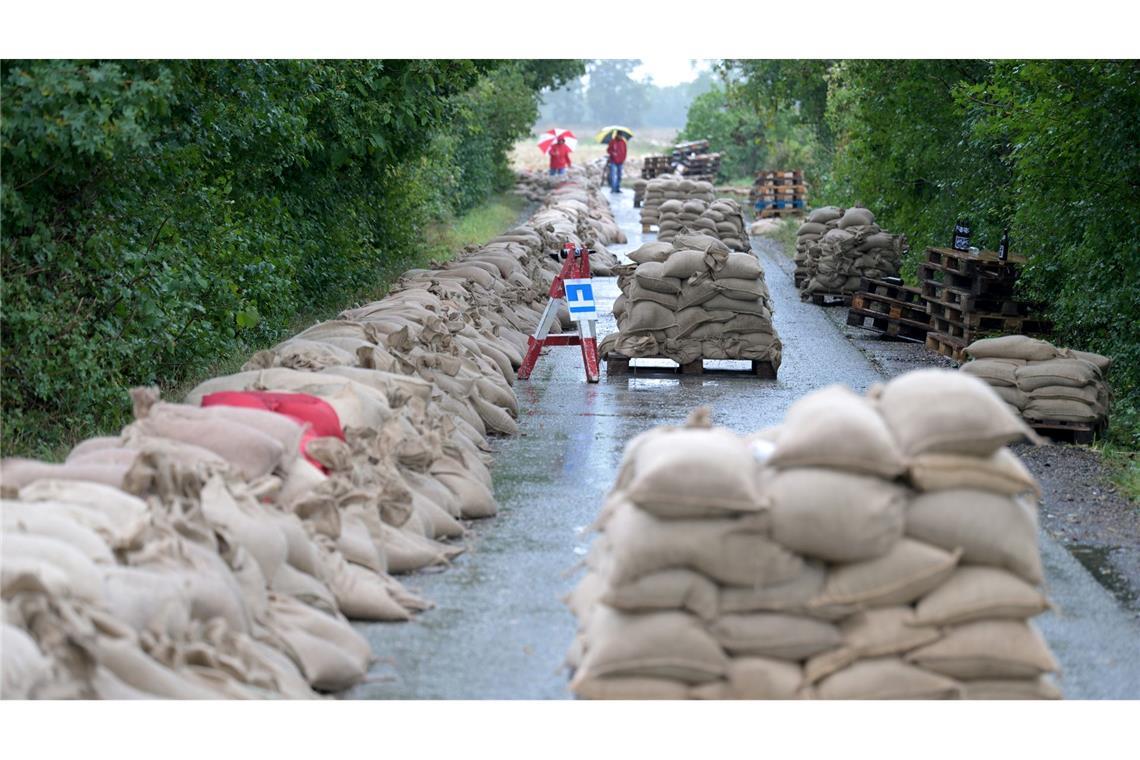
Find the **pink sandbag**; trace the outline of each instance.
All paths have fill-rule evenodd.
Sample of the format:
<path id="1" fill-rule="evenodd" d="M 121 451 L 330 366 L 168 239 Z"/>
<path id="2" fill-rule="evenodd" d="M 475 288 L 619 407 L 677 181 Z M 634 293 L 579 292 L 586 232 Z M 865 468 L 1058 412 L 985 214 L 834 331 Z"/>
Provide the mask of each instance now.
<path id="1" fill-rule="evenodd" d="M 205 395 L 201 401 L 201 407 L 218 406 L 232 406 L 267 410 L 286 416 L 302 424 L 308 423 L 309 427 L 303 435 L 300 444 L 300 451 L 309 462 L 327 474 L 327 469 L 307 453 L 308 443 L 316 438 L 330 436 L 345 440 L 345 436 L 336 410 L 325 400 L 309 394 L 259 391 L 222 391 Z"/>

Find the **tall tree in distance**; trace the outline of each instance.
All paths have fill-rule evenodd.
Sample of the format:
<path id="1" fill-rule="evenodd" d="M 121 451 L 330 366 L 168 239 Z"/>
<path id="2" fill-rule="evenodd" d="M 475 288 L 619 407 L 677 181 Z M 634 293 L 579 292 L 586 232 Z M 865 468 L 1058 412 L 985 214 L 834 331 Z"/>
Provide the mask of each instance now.
<path id="1" fill-rule="evenodd" d="M 633 79 L 630 74 L 642 63 L 637 59 L 608 59 L 593 61 L 588 67 L 587 73 L 589 78 L 587 97 L 591 118 L 602 124 L 619 123 L 634 127 L 641 126 L 642 117 L 648 103 L 648 97 L 646 85 Z"/>

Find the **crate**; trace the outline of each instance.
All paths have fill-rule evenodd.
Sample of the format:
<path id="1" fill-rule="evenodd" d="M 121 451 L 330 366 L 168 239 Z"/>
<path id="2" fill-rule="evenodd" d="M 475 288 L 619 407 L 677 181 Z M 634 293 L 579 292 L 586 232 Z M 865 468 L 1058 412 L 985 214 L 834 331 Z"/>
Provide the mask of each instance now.
<path id="1" fill-rule="evenodd" d="M 805 302 L 810 302 L 817 306 L 850 306 L 852 295 L 843 293 L 800 293 L 801 300 Z"/>
<path id="2" fill-rule="evenodd" d="M 941 333 L 932 331 L 927 334 L 925 345 L 927 349 L 932 350 L 955 361 L 961 363 L 964 359 L 964 348 L 969 344 L 958 338 Z"/>
<path id="3" fill-rule="evenodd" d="M 1107 418 L 1103 418 L 1095 423 L 1082 423 L 1066 421 L 1050 421 L 1024 420 L 1038 434 L 1056 441 L 1087 445 L 1093 443 L 1095 439 L 1102 436 L 1107 426 Z"/>
<path id="4" fill-rule="evenodd" d="M 635 366 L 630 364 L 633 358 L 610 352 L 604 358 L 607 376 L 651 376 L 700 375 L 729 375 L 745 377 L 754 376 L 761 379 L 777 379 L 777 369 L 771 361 L 763 360 L 742 360 L 749 362 L 749 368 L 739 368 L 705 367 L 705 361 L 721 361 L 723 360 L 698 359 L 681 365 L 664 357 L 635 357 L 641 359 L 666 360 L 677 366 Z"/>

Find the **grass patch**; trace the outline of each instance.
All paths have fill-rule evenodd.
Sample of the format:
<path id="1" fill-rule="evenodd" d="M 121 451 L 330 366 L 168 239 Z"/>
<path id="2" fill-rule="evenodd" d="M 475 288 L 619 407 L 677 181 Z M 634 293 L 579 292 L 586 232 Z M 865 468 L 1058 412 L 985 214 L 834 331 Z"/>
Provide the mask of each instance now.
<path id="1" fill-rule="evenodd" d="M 1121 493 L 1132 502 L 1133 506 L 1140 507 L 1140 452 L 1123 448 L 1107 442 L 1100 450 L 1102 459 L 1108 467 L 1111 480 Z"/>
<path id="2" fill-rule="evenodd" d="M 453 255 L 467 245 L 481 244 L 505 231 L 513 225 L 528 204 L 526 199 L 511 192 L 506 192 L 491 197 L 484 203 L 452 222 L 442 222 L 428 229 L 426 236 L 429 258 L 445 258 Z"/>
<path id="3" fill-rule="evenodd" d="M 425 245 L 414 255 L 377 266 L 375 284 L 359 292 L 340 294 L 328 303 L 315 305 L 295 315 L 281 335 L 281 340 L 294 335 L 318 322 L 333 319 L 343 310 L 384 297 L 398 277 L 410 269 L 427 267 L 432 261 L 440 262 L 450 260 L 467 245 L 484 243 L 515 225 L 528 203 L 525 198 L 506 192 L 494 196 L 462 216 L 438 223 L 425 232 Z M 122 405 L 118 411 L 100 420 L 98 429 L 57 428 L 45 420 L 35 438 L 16 438 L 3 441 L 3 456 L 24 456 L 49 461 L 62 461 L 74 446 L 85 439 L 111 431 L 115 433 L 131 421 L 130 404 L 124 387 Z M 218 357 L 207 367 L 201 368 L 177 383 L 165 384 L 160 387 L 164 399 L 179 401 L 196 386 L 208 379 L 239 372 L 243 364 L 257 351 L 270 348 L 276 341 L 266 344 L 250 344 Z"/>

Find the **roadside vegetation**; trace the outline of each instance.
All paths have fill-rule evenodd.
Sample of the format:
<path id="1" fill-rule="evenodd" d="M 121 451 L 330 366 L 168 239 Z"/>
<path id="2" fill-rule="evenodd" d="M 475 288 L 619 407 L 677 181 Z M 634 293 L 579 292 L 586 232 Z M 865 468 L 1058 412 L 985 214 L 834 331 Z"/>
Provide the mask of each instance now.
<path id="1" fill-rule="evenodd" d="M 488 225 L 517 214 L 517 206 L 501 199 L 463 220 L 472 227 L 440 234 L 439 230 L 512 183 L 508 152 L 538 117 L 539 93 L 582 74 L 579 61 L 412 60 L 380 61 L 2 61 L 2 110 L 3 318 L 0 342 L 3 454 L 40 454 L 57 450 L 61 442 L 119 427 L 128 411 L 127 387 L 154 383 L 170 390 L 213 371 L 226 371 L 252 350 L 274 343 L 309 321 L 359 299 L 376 295 L 399 272 L 477 238 Z"/>
<path id="2" fill-rule="evenodd" d="M 1109 434 L 1112 441 L 1133 451 L 1140 448 L 1140 156 L 1140 63 L 1135 61 L 1013 60 L 838 60 L 834 61 L 726 60 L 719 65 L 720 85 L 695 99 L 681 139 L 709 138 L 721 153 L 724 180 L 752 176 L 758 169 L 804 168 L 812 205 L 867 205 L 887 229 L 908 235 L 911 253 L 903 274 L 912 277 L 924 248 L 947 244 L 955 221 L 969 220 L 977 246 L 993 249 L 1008 226 L 1014 250 L 1030 259 L 1021 283 L 1025 297 L 1046 302 L 1057 344 L 1106 354 L 1115 360 L 1109 379 L 1116 395 Z"/>

